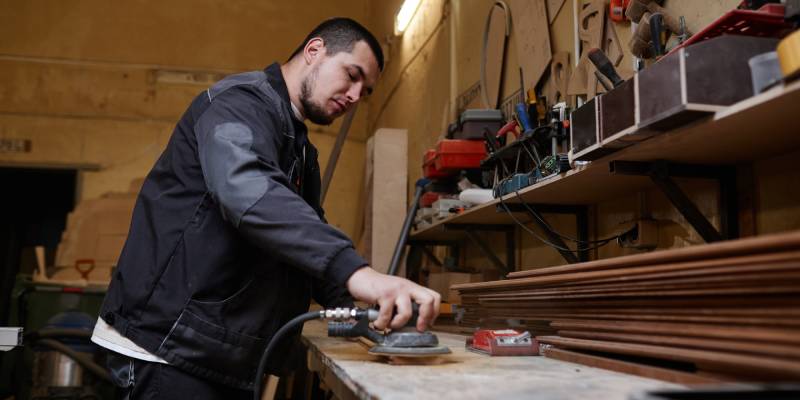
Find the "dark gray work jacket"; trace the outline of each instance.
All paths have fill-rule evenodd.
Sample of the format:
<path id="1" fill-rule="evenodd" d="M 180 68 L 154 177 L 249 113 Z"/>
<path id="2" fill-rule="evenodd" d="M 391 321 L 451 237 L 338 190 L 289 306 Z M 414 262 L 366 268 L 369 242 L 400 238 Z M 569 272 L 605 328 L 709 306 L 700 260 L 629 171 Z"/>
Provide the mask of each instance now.
<path id="1" fill-rule="evenodd" d="M 350 274 L 367 263 L 354 251 L 352 243 L 342 232 L 325 223 L 319 202 L 320 182 L 316 151 L 307 141 L 305 126 L 292 117 L 288 94 L 277 63 L 264 70 L 234 75 L 222 80 L 196 98 L 177 124 L 166 148 L 147 177 L 136 202 L 130 231 L 101 311 L 101 317 L 125 337 L 174 366 L 201 377 L 239 388 L 252 389 L 257 362 L 269 339 L 285 322 L 307 310 L 312 294 L 318 302 L 328 306 L 349 304 L 352 300 L 343 288 Z M 277 355 L 271 369 L 275 370 L 285 355 Z"/>

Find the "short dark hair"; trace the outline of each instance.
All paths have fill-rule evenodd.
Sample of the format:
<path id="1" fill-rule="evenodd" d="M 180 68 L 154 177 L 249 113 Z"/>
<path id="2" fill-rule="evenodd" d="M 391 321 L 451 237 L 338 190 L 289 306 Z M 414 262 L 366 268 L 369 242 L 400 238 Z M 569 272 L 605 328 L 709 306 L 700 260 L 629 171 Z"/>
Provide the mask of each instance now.
<path id="1" fill-rule="evenodd" d="M 377 61 L 380 70 L 382 71 L 384 66 L 384 59 L 381 47 L 377 39 L 363 26 L 354 20 L 342 17 L 336 17 L 324 21 L 311 31 L 300 46 L 295 50 L 289 58 L 291 60 L 302 52 L 308 42 L 312 39 L 317 37 L 322 38 L 328 55 L 331 56 L 343 51 L 351 52 L 355 44 L 361 40 L 365 41 L 372 51 Z"/>

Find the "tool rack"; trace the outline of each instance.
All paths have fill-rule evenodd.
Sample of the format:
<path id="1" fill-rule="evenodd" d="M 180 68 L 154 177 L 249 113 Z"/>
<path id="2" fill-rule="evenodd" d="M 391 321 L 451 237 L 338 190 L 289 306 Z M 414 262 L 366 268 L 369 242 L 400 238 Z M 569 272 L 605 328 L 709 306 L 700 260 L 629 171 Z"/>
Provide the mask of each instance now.
<path id="1" fill-rule="evenodd" d="M 535 219 L 531 220 L 522 203 L 531 204 L 541 213 L 572 213 L 576 215 L 578 238 L 583 240 L 588 238 L 587 218 L 589 205 L 655 187 L 659 188 L 706 242 L 739 237 L 736 179 L 736 166 L 794 151 L 800 148 L 800 128 L 796 124 L 796 112 L 800 111 L 800 80 L 786 85 L 781 85 L 732 105 L 706 118 L 680 128 L 663 133 L 599 159 L 505 196 L 501 199 L 521 222 L 537 222 L 555 244 L 562 245 L 558 237 Z M 460 243 L 464 239 L 478 240 L 477 231 L 505 231 L 507 236 L 507 259 L 504 265 L 485 243 L 478 246 L 495 265 L 506 271 L 515 271 L 514 246 L 514 221 L 505 211 L 499 198 L 439 221 L 424 229 L 410 233 L 410 243 L 420 245 Z M 721 230 L 717 230 L 673 181 L 673 177 L 717 180 L 720 185 Z M 569 263 L 587 260 L 587 254 L 562 251 L 562 255 Z"/>

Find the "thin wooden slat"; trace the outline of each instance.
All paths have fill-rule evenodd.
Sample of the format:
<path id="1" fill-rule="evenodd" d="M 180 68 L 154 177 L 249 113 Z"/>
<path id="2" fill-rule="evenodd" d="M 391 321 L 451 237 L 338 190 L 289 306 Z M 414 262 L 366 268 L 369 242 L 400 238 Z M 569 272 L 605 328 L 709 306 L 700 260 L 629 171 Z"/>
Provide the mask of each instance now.
<path id="1" fill-rule="evenodd" d="M 544 350 L 543 355 L 546 357 L 568 362 L 599 368 L 660 380 L 686 385 L 709 384 L 720 383 L 723 379 L 707 377 L 701 375 L 652 366 L 591 355 L 573 351 L 555 348 L 549 348 Z"/>
<path id="2" fill-rule="evenodd" d="M 500 310 L 509 309 L 521 312 L 540 313 L 550 313 L 554 314 L 561 313 L 573 315 L 585 314 L 591 316 L 612 313 L 616 315 L 646 316 L 661 315 L 671 315 L 701 317 L 729 317 L 733 318 L 742 317 L 748 318 L 753 317 L 772 318 L 776 317 L 787 318 L 796 318 L 800 319 L 800 308 L 792 307 L 788 307 L 785 309 L 776 309 L 759 307 L 745 308 L 713 308 L 691 309 L 669 308 L 586 308 L 582 307 L 578 308 L 550 308 L 542 309 L 534 307 L 516 307 L 512 308 L 498 307 L 489 304 L 488 308 L 497 308 Z"/>
<path id="3" fill-rule="evenodd" d="M 521 306 L 541 308 L 560 307 L 730 307 L 759 305 L 780 307 L 785 306 L 800 306 L 800 296 L 792 295 L 772 295 L 770 296 L 749 297 L 733 296 L 687 296 L 679 298 L 661 298 L 637 299 L 634 303 L 627 299 L 597 299 L 593 300 L 575 299 L 564 299 L 553 301 L 538 301 L 534 303 L 523 301 L 516 301 L 512 298 L 500 301 L 492 300 L 486 300 L 476 305 L 482 307 L 489 306 L 494 302 L 511 306 Z"/>
<path id="4" fill-rule="evenodd" d="M 698 367 L 712 371 L 721 371 L 741 375 L 758 376 L 775 380 L 796 379 L 800 378 L 800 362 L 753 356 L 712 351 L 685 349 L 663 346 L 606 342 L 594 340 L 563 338 L 558 336 L 545 336 L 536 338 L 542 343 L 552 345 L 560 348 L 589 350 L 669 360 L 696 363 Z"/>
<path id="5" fill-rule="evenodd" d="M 696 246 L 680 248 L 599 260 L 577 264 L 545 268 L 516 272 L 509 274 L 509 278 L 518 278 L 556 274 L 568 272 L 597 270 L 647 264 L 660 264 L 713 258 L 728 257 L 779 251 L 800 249 L 800 231 L 791 231 L 793 232 L 773 234 Z"/>
<path id="6" fill-rule="evenodd" d="M 559 293 L 543 295 L 529 295 L 514 297 L 511 299 L 518 300 L 528 300 L 579 299 L 602 298 L 621 298 L 638 297 L 645 298 L 658 297 L 707 296 L 754 295 L 789 294 L 800 294 L 800 284 L 795 284 L 791 283 L 786 285 L 765 287 L 743 287 L 707 289 L 685 290 L 619 290 L 611 294 L 581 294 Z M 487 299 L 487 301 L 502 301 L 502 299 Z"/>
<path id="7" fill-rule="evenodd" d="M 664 346 L 688 348 L 736 353 L 741 353 L 757 355 L 765 355 L 777 358 L 782 358 L 800 360 L 800 347 L 738 340 L 714 339 L 648 334 L 636 334 L 590 331 L 558 330 L 558 335 L 562 337 L 632 343 L 648 344 Z"/>
<path id="8" fill-rule="evenodd" d="M 715 324 L 725 324 L 731 326 L 759 326 L 793 328 L 800 328 L 800 319 L 796 318 L 789 319 L 783 318 L 779 319 L 773 318 L 743 317 L 701 317 L 681 315 L 667 315 L 663 314 L 653 315 L 595 314 L 557 314 L 545 313 L 539 314 L 526 311 L 503 310 L 492 312 L 491 316 L 503 319 L 516 319 L 548 321 L 571 319 L 578 320 L 616 320 L 650 322 L 708 323 Z"/>
<path id="9" fill-rule="evenodd" d="M 782 343 L 796 345 L 800 345 L 800 330 L 794 329 L 779 329 L 775 328 L 767 329 L 748 327 L 734 327 L 706 324 L 651 323 L 647 322 L 613 321 L 595 321 L 561 320 L 551 322 L 551 326 L 559 330 L 586 330 L 631 333 L 650 334 L 667 334 L 675 336 L 710 338 L 749 340 L 771 343 Z"/>
<path id="10" fill-rule="evenodd" d="M 774 282 L 780 283 L 797 282 L 800 278 L 800 265 L 789 265 L 784 267 L 790 271 L 777 271 L 773 268 L 759 268 L 763 271 L 746 274 L 740 273 L 718 276 L 666 279 L 628 283 L 614 283 L 591 285 L 569 286 L 550 286 L 536 290 L 516 291 L 499 294 L 489 294 L 481 296 L 480 300 L 498 299 L 514 297 L 519 299 L 523 296 L 548 294 L 553 293 L 613 293 L 618 290 L 655 289 L 665 290 L 691 288 L 709 288 L 731 286 L 737 287 L 762 285 Z"/>
<path id="11" fill-rule="evenodd" d="M 481 290 L 489 288 L 515 288 L 536 285 L 552 284 L 576 281 L 588 281 L 594 279 L 628 277 L 640 274 L 651 274 L 684 270 L 702 269 L 711 267 L 728 266 L 732 269 L 737 265 L 752 265 L 759 262 L 751 260 L 744 261 L 733 259 L 718 260 L 664 264 L 637 266 L 621 269 L 586 271 L 582 269 L 571 270 L 565 273 L 500 281 L 454 285 L 452 288 L 464 293 L 470 290 Z M 766 257 L 769 261 L 760 261 L 765 264 L 775 260 L 797 259 L 798 252 L 790 252 L 790 254 L 772 255 Z"/>

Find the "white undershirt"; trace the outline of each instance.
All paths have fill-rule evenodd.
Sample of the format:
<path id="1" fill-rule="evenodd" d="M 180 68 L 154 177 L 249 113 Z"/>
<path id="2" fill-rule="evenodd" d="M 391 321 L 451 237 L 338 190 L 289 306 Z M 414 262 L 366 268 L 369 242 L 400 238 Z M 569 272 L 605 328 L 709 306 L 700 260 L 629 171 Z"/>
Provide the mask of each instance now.
<path id="1" fill-rule="evenodd" d="M 290 101 L 291 108 L 296 119 L 302 122 L 305 118 L 304 117 L 297 107 Z"/>
<path id="2" fill-rule="evenodd" d="M 104 348 L 124 355 L 133 358 L 146 361 L 167 364 L 166 360 L 151 353 L 142 348 L 127 338 L 123 336 L 111 326 L 106 323 L 102 318 L 98 318 L 92 334 L 91 341 Z"/>

